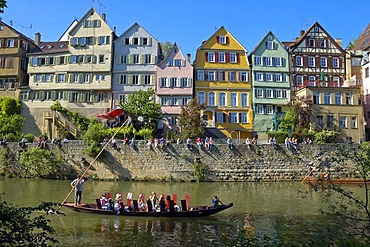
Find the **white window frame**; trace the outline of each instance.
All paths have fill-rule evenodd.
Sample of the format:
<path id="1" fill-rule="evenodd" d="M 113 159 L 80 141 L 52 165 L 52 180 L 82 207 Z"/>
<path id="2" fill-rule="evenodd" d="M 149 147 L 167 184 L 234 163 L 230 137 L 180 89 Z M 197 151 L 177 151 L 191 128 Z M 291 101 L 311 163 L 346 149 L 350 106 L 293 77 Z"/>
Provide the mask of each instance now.
<path id="1" fill-rule="evenodd" d="M 224 52 L 219 52 L 218 57 L 218 62 L 221 63 L 225 63 L 226 61 L 226 56 Z"/>
<path id="2" fill-rule="evenodd" d="M 328 67 L 327 66 L 327 57 L 321 57 L 320 60 L 320 66 L 324 68 Z"/>
<path id="3" fill-rule="evenodd" d="M 274 113 L 274 109 L 273 105 L 267 105 L 266 108 L 266 114 L 269 114 L 270 115 Z"/>
<path id="4" fill-rule="evenodd" d="M 238 100 L 237 101 L 238 97 L 238 94 L 235 92 L 231 92 L 230 95 L 230 106 L 237 106 Z"/>
<path id="5" fill-rule="evenodd" d="M 262 89 L 257 88 L 256 91 L 256 98 L 264 98 L 264 90 Z"/>
<path id="6" fill-rule="evenodd" d="M 337 58 L 333 57 L 333 68 L 339 68 L 339 58 Z"/>
<path id="7" fill-rule="evenodd" d="M 256 81 L 263 81 L 263 76 L 264 78 L 263 73 L 259 72 L 258 72 L 256 74 Z"/>
<path id="8" fill-rule="evenodd" d="M 218 106 L 226 106 L 227 99 L 226 98 L 226 94 L 225 92 L 221 92 L 219 93 L 218 102 Z"/>
<path id="9" fill-rule="evenodd" d="M 238 113 L 232 112 L 230 114 L 230 123 L 238 123 Z"/>
<path id="10" fill-rule="evenodd" d="M 209 92 L 208 95 L 208 106 L 216 106 L 216 96 L 214 92 Z"/>
<path id="11" fill-rule="evenodd" d="M 197 99 L 198 103 L 202 105 L 203 104 L 205 103 L 205 92 L 198 92 L 197 95 Z"/>
<path id="12" fill-rule="evenodd" d="M 240 122 L 243 123 L 248 123 L 248 114 L 246 113 L 242 113 L 240 114 L 241 116 Z"/>
<path id="13" fill-rule="evenodd" d="M 237 53 L 230 53 L 230 63 L 237 63 Z"/>
<path id="14" fill-rule="evenodd" d="M 215 62 L 215 53 L 213 52 L 208 52 L 208 62 Z"/>
<path id="15" fill-rule="evenodd" d="M 308 66 L 311 67 L 315 67 L 315 57 L 310 56 L 309 58 L 308 56 Z"/>
<path id="16" fill-rule="evenodd" d="M 204 75 L 204 71 L 202 70 L 198 70 L 197 73 L 197 80 L 200 81 L 204 81 L 205 79 Z"/>
<path id="17" fill-rule="evenodd" d="M 249 105 L 248 98 L 248 93 L 241 93 L 241 106 L 247 106 Z"/>
<path id="18" fill-rule="evenodd" d="M 245 82 L 249 81 L 248 80 L 248 72 L 244 71 L 240 72 L 240 81 Z"/>
<path id="19" fill-rule="evenodd" d="M 255 65 L 260 66 L 264 65 L 263 64 L 263 60 L 261 56 L 255 56 Z"/>
<path id="20" fill-rule="evenodd" d="M 296 66 L 301 67 L 303 66 L 303 60 L 302 56 L 297 56 L 296 59 Z"/>

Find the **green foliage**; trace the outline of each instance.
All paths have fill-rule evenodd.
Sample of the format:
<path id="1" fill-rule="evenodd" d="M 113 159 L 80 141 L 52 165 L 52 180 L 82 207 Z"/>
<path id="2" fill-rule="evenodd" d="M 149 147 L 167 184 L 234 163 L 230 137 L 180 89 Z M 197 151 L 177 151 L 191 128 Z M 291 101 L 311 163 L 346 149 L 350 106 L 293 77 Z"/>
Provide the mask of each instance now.
<path id="1" fill-rule="evenodd" d="M 176 134 L 173 130 L 169 129 L 166 134 L 166 139 L 169 140 L 175 140 L 176 138 Z"/>
<path id="2" fill-rule="evenodd" d="M 39 178 L 64 178 L 66 174 L 63 170 L 62 165 L 63 161 L 60 157 L 56 157 L 53 153 L 48 150 L 42 149 L 38 147 L 30 148 L 20 154 L 19 162 L 23 167 L 22 176 L 26 177 Z"/>
<path id="3" fill-rule="evenodd" d="M 279 130 L 286 132 L 294 130 L 298 122 L 298 118 L 297 114 L 294 109 L 295 108 L 290 108 L 290 110 L 285 114 L 284 118 L 281 118 L 280 121 L 279 126 Z"/>
<path id="4" fill-rule="evenodd" d="M 182 106 L 179 118 L 179 125 L 181 129 L 181 134 L 183 138 L 183 139 L 192 138 L 197 138 L 198 136 L 202 136 L 204 132 L 204 128 L 205 124 L 201 118 L 200 114 L 202 109 L 204 108 L 204 105 L 200 105 L 194 97 L 188 104 L 187 106 Z"/>
<path id="5" fill-rule="evenodd" d="M 99 144 L 99 143 L 95 141 L 91 141 L 89 145 L 88 146 L 85 151 L 86 151 L 86 152 L 90 157 L 94 157 L 97 156 L 102 149 L 102 148 Z"/>
<path id="6" fill-rule="evenodd" d="M 127 101 L 121 101 L 119 104 L 122 109 L 130 115 L 132 116 L 133 120 L 134 128 L 138 131 L 144 127 L 149 130 L 151 130 L 150 137 L 157 128 L 158 122 L 162 117 L 161 110 L 161 104 L 155 103 L 154 98 L 154 89 L 149 89 L 146 91 L 139 91 L 129 95 Z M 138 121 L 141 117 L 143 121 Z M 147 133 L 146 131 L 143 132 Z"/>
<path id="7" fill-rule="evenodd" d="M 7 6 L 7 1 L 5 0 L 0 0 L 0 13 L 3 13 L 4 12 L 4 8 L 8 7 Z"/>
<path id="8" fill-rule="evenodd" d="M 21 101 L 13 98 L 5 97 L 4 98 L 0 98 L 0 110 L 1 108 L 0 114 L 1 116 L 5 116 L 20 115 L 21 113 L 22 108 Z"/>
<path id="9" fill-rule="evenodd" d="M 15 177 L 17 176 L 19 172 L 18 167 L 14 164 L 15 160 L 13 159 L 8 151 L 8 149 L 2 148 L 0 148 L 0 174 L 1 176 L 10 177 Z"/>
<path id="10" fill-rule="evenodd" d="M 268 137 L 271 138 L 275 137 L 278 143 L 284 143 L 285 139 L 288 135 L 286 132 L 282 131 L 276 131 L 278 132 L 270 131 L 272 132 L 268 132 Z"/>
<path id="11" fill-rule="evenodd" d="M 196 179 L 198 182 L 203 180 L 205 177 L 205 173 L 207 165 L 201 162 L 201 161 L 197 161 L 193 163 L 194 175 Z"/>
<path id="12" fill-rule="evenodd" d="M 84 135 L 83 134 L 83 139 L 84 143 L 88 145 L 86 152 L 91 156 L 95 156 L 100 152 L 101 148 L 99 144 L 105 138 L 107 133 L 106 132 L 105 126 L 101 123 L 91 123 L 88 127 L 88 128 Z"/>
<path id="13" fill-rule="evenodd" d="M 168 53 L 169 53 L 173 46 L 173 44 L 171 42 L 167 41 L 163 43 L 161 42 L 160 41 L 161 50 L 162 48 L 162 53 L 165 59 L 166 56 L 167 58 Z"/>
<path id="14" fill-rule="evenodd" d="M 61 105 L 59 101 L 56 101 L 52 104 L 51 109 L 60 113 L 73 123 L 81 132 L 85 132 L 91 122 L 97 122 L 97 120 L 90 119 L 82 115 L 77 112 L 72 112 L 70 111 L 66 108 Z"/>
<path id="15" fill-rule="evenodd" d="M 314 136 L 314 141 L 319 144 L 326 143 L 336 143 L 336 139 L 339 135 L 341 133 L 332 130 L 322 129 L 322 130 L 315 133 Z"/>
<path id="16" fill-rule="evenodd" d="M 35 136 L 33 134 L 29 133 L 28 134 L 24 134 L 23 137 L 24 137 L 29 141 L 27 142 L 33 143 L 35 139 Z"/>
<path id="17" fill-rule="evenodd" d="M 23 125 L 25 120 L 22 116 L 18 115 L 14 114 L 16 115 L 4 116 L 0 116 L 0 138 L 3 137 L 7 138 L 8 140 L 15 141 L 19 141 L 21 137 L 21 129 Z"/>
<path id="18" fill-rule="evenodd" d="M 312 111 L 313 101 L 311 96 L 297 96 L 289 102 L 290 110 L 286 113 L 285 117 L 280 120 L 279 129 L 287 132 L 296 130 L 300 131 L 303 129 L 309 129 L 311 114 L 312 116 Z"/>
<path id="19" fill-rule="evenodd" d="M 7 204 L 6 202 L 0 201 L 0 242 L 2 246 L 50 246 L 57 245 L 59 242 L 52 235 L 55 234 L 55 230 L 50 225 L 49 227 L 50 220 L 46 219 L 44 215 L 33 216 L 32 214 L 41 211 L 47 213 L 51 211 L 56 211 L 52 208 L 58 204 L 53 203 L 47 203 L 43 202 L 39 207 L 17 207 Z"/>

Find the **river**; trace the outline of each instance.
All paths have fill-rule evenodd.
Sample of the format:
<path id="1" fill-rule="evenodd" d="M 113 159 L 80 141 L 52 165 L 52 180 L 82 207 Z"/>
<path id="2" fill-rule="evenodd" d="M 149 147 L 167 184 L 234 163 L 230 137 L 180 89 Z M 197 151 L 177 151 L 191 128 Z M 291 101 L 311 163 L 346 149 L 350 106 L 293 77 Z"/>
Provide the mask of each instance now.
<path id="1" fill-rule="evenodd" d="M 148 195 L 154 190 L 159 194 L 177 194 L 178 200 L 183 198 L 186 194 L 190 194 L 190 205 L 210 205 L 213 196 L 218 195 L 223 203 L 234 202 L 233 207 L 213 216 L 196 219 L 167 219 L 131 217 L 105 216 L 93 215 L 74 212 L 66 208 L 62 208 L 65 216 L 52 215 L 48 217 L 57 233 L 56 237 L 60 242 L 62 246 L 205 246 L 217 246 L 223 243 L 222 237 L 232 238 L 241 229 L 245 229 L 248 235 L 257 237 L 262 246 L 268 243 L 274 245 L 300 245 L 316 234 L 314 224 L 324 217 L 318 211 L 326 206 L 322 201 L 323 193 L 313 193 L 309 187 L 298 182 L 258 183 L 218 182 L 206 183 L 172 182 L 155 182 L 101 181 L 85 180 L 82 202 L 92 202 L 103 193 L 108 192 L 116 193 L 121 191 L 124 195 L 131 191 L 136 198 L 141 192 Z M 53 202 L 62 202 L 70 191 L 70 181 L 50 180 L 16 179 L 0 178 L 0 192 L 6 192 L 2 196 L 2 200 L 21 206 L 38 206 L 42 201 Z M 73 193 L 67 200 L 73 201 Z"/>

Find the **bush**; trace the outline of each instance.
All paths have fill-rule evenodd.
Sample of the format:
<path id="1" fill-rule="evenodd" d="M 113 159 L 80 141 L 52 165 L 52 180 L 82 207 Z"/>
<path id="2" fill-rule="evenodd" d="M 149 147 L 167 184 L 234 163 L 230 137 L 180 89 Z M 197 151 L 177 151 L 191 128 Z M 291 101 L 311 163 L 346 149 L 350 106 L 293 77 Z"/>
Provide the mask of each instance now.
<path id="1" fill-rule="evenodd" d="M 28 134 L 24 134 L 23 137 L 25 137 L 29 143 L 33 143 L 35 139 L 35 136 L 33 134 L 29 133 Z"/>
<path id="2" fill-rule="evenodd" d="M 268 137 L 271 138 L 275 137 L 278 143 L 284 143 L 285 139 L 288 135 L 287 133 L 282 131 L 276 131 L 278 132 L 271 131 L 273 132 L 268 132 Z"/>
<path id="3" fill-rule="evenodd" d="M 315 133 L 314 135 L 314 139 L 316 143 L 336 143 L 336 140 L 340 133 L 332 130 L 330 130 L 324 129 L 320 131 Z"/>

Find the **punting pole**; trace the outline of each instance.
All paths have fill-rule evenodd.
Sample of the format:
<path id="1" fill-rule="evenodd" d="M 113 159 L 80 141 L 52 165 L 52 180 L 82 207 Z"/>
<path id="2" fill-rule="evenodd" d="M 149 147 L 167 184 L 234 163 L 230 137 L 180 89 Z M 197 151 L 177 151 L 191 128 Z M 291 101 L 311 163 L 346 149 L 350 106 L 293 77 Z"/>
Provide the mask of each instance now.
<path id="1" fill-rule="evenodd" d="M 128 121 L 129 119 L 129 118 L 125 120 L 125 121 L 120 127 L 109 140 L 104 146 L 101 150 L 92 161 L 90 164 L 83 173 L 77 182 L 72 188 L 61 204 L 57 210 L 58 212 L 63 205 L 74 190 L 77 185 L 83 178 L 87 172 L 91 167 L 93 164 L 101 154 L 106 148 L 108 145 L 118 133 Z"/>

